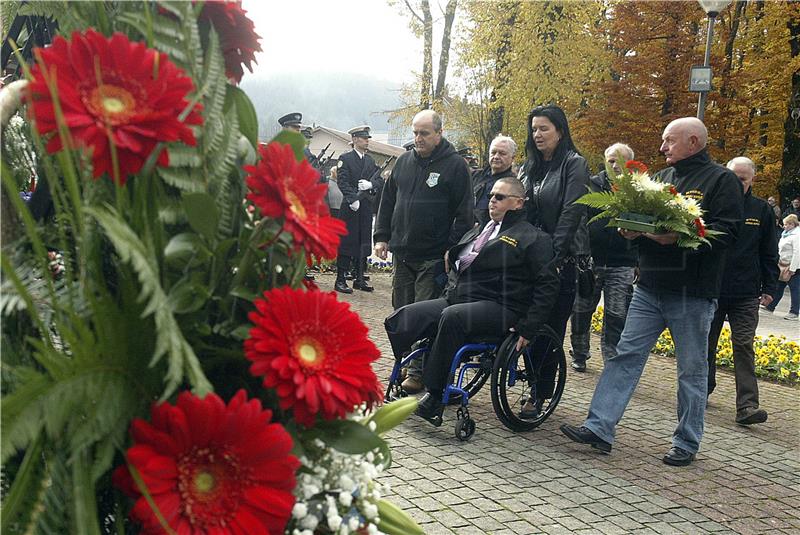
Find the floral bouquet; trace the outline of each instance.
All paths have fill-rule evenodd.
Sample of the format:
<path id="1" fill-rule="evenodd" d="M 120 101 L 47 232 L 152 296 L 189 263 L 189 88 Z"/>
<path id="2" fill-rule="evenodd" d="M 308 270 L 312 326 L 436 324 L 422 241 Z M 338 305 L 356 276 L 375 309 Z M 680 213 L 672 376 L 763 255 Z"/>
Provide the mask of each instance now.
<path id="1" fill-rule="evenodd" d="M 678 236 L 677 246 L 696 250 L 701 244 L 709 244 L 708 238 L 712 238 L 721 233 L 706 228 L 702 218 L 703 213 L 698 202 L 679 193 L 672 184 L 652 179 L 643 163 L 630 159 L 620 173 L 616 174 L 611 166 L 607 164 L 606 169 L 611 182 L 611 192 L 591 192 L 581 197 L 577 202 L 602 211 L 590 219 L 589 223 L 605 218 L 609 219 L 608 226 L 641 232 L 677 232 Z M 618 154 L 618 161 L 624 161 L 622 157 Z"/>
<path id="2" fill-rule="evenodd" d="M 62 35 L 27 59 L 9 38 L 24 73 L 25 110 L 13 122 L 32 146 L 3 146 L 3 212 L 20 222 L 3 242 L 0 306 L 2 317 L 2 533 L 334 534 L 365 533 L 414 534 L 422 531 L 406 514 L 386 500 L 377 477 L 392 459 L 383 435 L 416 409 L 414 398 L 379 407 L 383 392 L 371 365 L 380 355 L 360 318 L 335 296 L 302 281 L 308 264 L 334 257 L 345 226 L 329 214 L 317 173 L 303 158 L 304 138 L 299 134 L 281 133 L 269 144 L 259 144 L 257 119 L 251 101 L 236 85 L 260 48 L 254 28 L 238 2 L 98 2 L 14 4 L 12 15 L 55 17 Z M 7 164 L 15 150 L 36 155 L 37 191 L 51 206 L 53 216 L 39 217 L 18 194 L 24 185 Z"/>

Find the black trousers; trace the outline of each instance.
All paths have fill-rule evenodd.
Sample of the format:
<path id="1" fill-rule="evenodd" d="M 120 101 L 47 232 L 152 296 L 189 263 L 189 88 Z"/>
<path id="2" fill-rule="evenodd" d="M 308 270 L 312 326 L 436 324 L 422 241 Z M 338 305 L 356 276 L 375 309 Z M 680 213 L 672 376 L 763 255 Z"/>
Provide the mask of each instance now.
<path id="1" fill-rule="evenodd" d="M 755 356 L 753 344 L 759 317 L 759 297 L 741 299 L 732 299 L 720 298 L 709 332 L 708 359 L 709 370 L 708 377 L 708 392 L 709 396 L 714 390 L 716 385 L 716 348 L 726 316 L 731 329 L 731 337 L 736 387 L 736 407 L 738 412 L 746 408 L 759 408 L 759 393 L 755 370 Z"/>
<path id="2" fill-rule="evenodd" d="M 563 266 L 560 273 L 560 286 L 558 299 L 546 322 L 559 336 L 562 341 L 565 335 L 567 323 L 571 315 L 576 294 L 576 283 L 577 271 L 574 264 L 570 263 Z M 537 385 L 537 396 L 542 399 L 547 399 L 553 394 L 555 382 L 557 363 L 550 354 L 544 354 L 549 345 L 547 339 L 541 339 L 533 343 L 532 354 L 535 360 L 544 359 L 541 369 L 539 381 Z"/>
<path id="3" fill-rule="evenodd" d="M 410 304 L 397 310 L 385 320 L 385 326 L 395 357 L 398 358 L 409 351 L 413 342 L 426 337 L 436 337 L 424 365 L 423 382 L 430 393 L 434 396 L 441 397 L 444 388 L 452 379 L 449 375 L 452 360 L 457 350 L 469 340 L 478 337 L 502 337 L 508 329 L 516 323 L 518 315 L 499 304 L 491 301 L 478 301 L 469 303 L 449 304 L 446 299 L 441 298 Z"/>

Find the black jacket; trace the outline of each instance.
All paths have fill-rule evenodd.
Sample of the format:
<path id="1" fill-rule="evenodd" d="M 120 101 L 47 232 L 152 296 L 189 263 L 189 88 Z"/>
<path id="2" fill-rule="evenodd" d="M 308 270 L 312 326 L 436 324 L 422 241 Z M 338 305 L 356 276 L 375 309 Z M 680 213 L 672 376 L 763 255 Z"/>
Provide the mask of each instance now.
<path id="1" fill-rule="evenodd" d="M 421 158 L 415 150 L 408 151 L 400 156 L 383 188 L 374 234 L 374 242 L 388 242 L 389 248 L 398 259 L 419 260 L 429 260 L 441 258 L 447 248 L 455 244 L 462 235 L 473 226 L 473 203 L 469 171 L 463 159 L 446 139 L 442 139 L 429 158 Z"/>
<path id="2" fill-rule="evenodd" d="M 365 192 L 358 191 L 358 181 L 362 179 L 369 180 L 379 168 L 372 157 L 368 153 L 361 158 L 354 149 L 343 154 L 339 158 L 337 178 L 339 187 L 344 197 L 344 202 L 349 205 L 357 200 L 361 200 L 366 197 Z"/>
<path id="3" fill-rule="evenodd" d="M 528 200 L 526 206 L 528 213 L 528 219 L 534 226 L 543 230 L 552 237 L 557 262 L 561 263 L 567 257 L 589 255 L 588 229 L 585 223 L 586 206 L 574 202 L 588 191 L 589 171 L 585 159 L 574 151 L 568 151 L 560 162 L 553 162 L 550 169 L 540 181 L 526 175 L 523 168 L 521 178 L 526 186 Z"/>
<path id="4" fill-rule="evenodd" d="M 491 166 L 483 169 L 475 171 L 472 176 L 472 183 L 474 202 L 474 207 L 475 221 L 482 226 L 489 222 L 488 203 L 488 195 L 497 180 L 501 178 L 514 178 L 517 176 L 512 172 L 511 167 L 503 171 L 496 174 L 492 174 Z"/>
<path id="5" fill-rule="evenodd" d="M 764 200 L 752 195 L 752 189 L 744 194 L 744 219 L 739 231 L 737 240 L 731 245 L 727 254 L 722 282 L 720 297 L 735 299 L 757 297 L 763 294 L 773 295 L 777 285 L 778 270 L 778 251 L 777 238 L 774 229 L 774 211 Z"/>
<path id="6" fill-rule="evenodd" d="M 634 267 L 637 262 L 638 249 L 635 243 L 622 237 L 616 227 L 607 227 L 609 219 L 601 219 L 588 224 L 591 253 L 595 266 L 618 267 Z M 592 192 L 611 191 L 611 184 L 605 171 L 601 171 L 598 175 L 591 176 L 589 186 Z M 598 209 L 587 207 L 587 221 L 602 211 Z"/>
<path id="7" fill-rule="evenodd" d="M 477 226 L 466 233 L 457 244 L 448 250 L 451 268 L 445 298 L 452 304 L 482 300 L 494 301 L 522 316 L 515 327 L 522 336 L 530 339 L 541 325 L 545 324 L 558 297 L 559 285 L 551 239 L 548 235 L 526 221 L 524 210 L 506 212 L 497 238 L 488 241 L 472 263 L 460 275 L 453 266 L 465 246 L 472 243 L 484 228 Z"/>
<path id="8" fill-rule="evenodd" d="M 704 245 L 695 250 L 680 248 L 676 245 L 661 245 L 647 238 L 638 238 L 639 250 L 640 285 L 654 292 L 683 295 L 693 297 L 718 298 L 723 274 L 726 249 L 736 241 L 743 211 L 743 193 L 740 180 L 732 171 L 712 161 L 705 149 L 700 152 L 681 161 L 655 174 L 654 177 L 673 184 L 679 192 L 698 201 L 703 211 L 703 217 L 706 227 L 724 233 L 710 240 L 710 246 Z"/>

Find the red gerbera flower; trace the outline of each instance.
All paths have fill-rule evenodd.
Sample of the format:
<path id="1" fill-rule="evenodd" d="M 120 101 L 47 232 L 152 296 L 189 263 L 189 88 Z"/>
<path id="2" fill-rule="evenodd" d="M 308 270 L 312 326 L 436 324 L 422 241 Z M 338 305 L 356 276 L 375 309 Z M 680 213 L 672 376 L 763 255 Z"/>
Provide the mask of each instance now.
<path id="1" fill-rule="evenodd" d="M 293 409 L 296 421 L 308 426 L 313 425 L 317 413 L 325 420 L 341 418 L 362 402 L 373 403 L 380 399 L 380 385 L 370 364 L 380 356 L 375 344 L 367 338 L 367 328 L 346 303 L 338 302 L 333 293 L 286 288 L 265 291 L 263 300 L 255 300 L 256 311 L 250 312 L 249 319 L 255 324 L 244 344 L 246 357 L 253 362 L 249 371 L 256 376 L 264 376 L 264 385 L 277 391 L 282 409 Z"/>
<path id="2" fill-rule="evenodd" d="M 331 216 L 323 200 L 327 190 L 325 185 L 319 183 L 319 173 L 306 161 L 297 162 L 290 145 L 284 145 L 274 142 L 266 146 L 259 146 L 260 160 L 257 166 L 245 166 L 244 170 L 251 174 L 246 179 L 250 192 L 246 197 L 257 205 L 265 217 L 284 217 L 284 228 L 292 234 L 296 246 L 305 246 L 308 254 L 321 258 L 335 258 L 341 236 L 346 233 L 346 227 L 342 221 Z"/>
<path id="3" fill-rule="evenodd" d="M 165 403 L 154 405 L 151 412 L 152 423 L 137 418 L 131 425 L 131 433 L 136 444 L 127 451 L 128 462 L 135 467 L 162 516 L 175 532 L 186 535 L 259 533 L 282 534 L 294 504 L 295 473 L 300 462 L 291 454 L 292 440 L 287 431 L 278 423 L 270 423 L 271 410 L 264 410 L 258 400 L 247 401 L 245 392 L 241 389 L 227 405 L 214 393 L 202 399 L 188 392 L 180 393 L 175 406 Z M 127 466 L 119 466 L 113 474 L 114 484 L 137 500 L 130 514 L 132 519 L 140 523 L 144 534 L 165 533 L 163 526 L 135 484 Z"/>
<path id="4" fill-rule="evenodd" d="M 669 190 L 672 195 L 676 196 L 678 193 L 677 189 L 673 186 L 670 186 Z"/>
<path id="5" fill-rule="evenodd" d="M 698 236 L 702 238 L 706 235 L 705 227 L 701 219 L 697 217 L 694 221 L 694 224 L 697 230 Z"/>
<path id="6" fill-rule="evenodd" d="M 635 160 L 631 160 L 626 162 L 625 166 L 630 172 L 637 171 L 643 173 L 647 172 L 647 166 L 643 163 Z"/>
<path id="7" fill-rule="evenodd" d="M 260 36 L 254 31 L 254 23 L 247 17 L 240 0 L 206 0 L 200 15 L 200 20 L 206 20 L 211 23 L 219 36 L 226 67 L 226 75 L 232 80 L 239 84 L 244 73 L 242 65 L 246 66 L 250 72 L 254 72 L 251 65 L 255 60 L 255 52 L 262 50 L 259 42 Z"/>
<path id="8" fill-rule="evenodd" d="M 127 175 L 138 172 L 158 142 L 182 141 L 195 146 L 195 138 L 188 125 L 202 123 L 198 104 L 182 123 L 178 117 L 188 104 L 186 96 L 195 90 L 193 82 L 162 53 L 149 49 L 142 43 L 133 43 L 123 34 L 115 33 L 110 39 L 89 28 L 84 34 L 74 32 L 70 41 L 59 36 L 55 38 L 51 47 L 35 49 L 37 63 L 32 70 L 33 80 L 30 85 L 33 114 L 40 134 L 56 133 L 47 144 L 48 153 L 62 150 L 62 141 L 59 135 L 52 96 L 47 81 L 55 86 L 65 122 L 74 143 L 91 149 L 95 179 L 105 173 L 114 174 L 109 138 L 113 141 L 119 164 L 119 180 L 124 183 Z M 168 152 L 164 149 L 159 155 L 158 164 L 164 166 L 169 164 Z"/>

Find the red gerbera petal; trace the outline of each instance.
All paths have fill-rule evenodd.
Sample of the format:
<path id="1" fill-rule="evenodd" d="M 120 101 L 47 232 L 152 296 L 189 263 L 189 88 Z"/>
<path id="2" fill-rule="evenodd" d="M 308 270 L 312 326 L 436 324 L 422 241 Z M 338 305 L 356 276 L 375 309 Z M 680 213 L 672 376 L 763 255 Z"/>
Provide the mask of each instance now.
<path id="1" fill-rule="evenodd" d="M 325 185 L 319 183 L 319 175 L 306 160 L 298 162 L 290 145 L 284 145 L 274 142 L 264 146 L 259 146 L 260 162 L 255 166 L 245 166 L 244 170 L 250 174 L 246 179 L 250 192 L 247 196 L 261 211 L 264 216 L 276 218 L 283 217 L 285 230 L 291 233 L 297 247 L 304 246 L 308 254 L 321 258 L 335 258 L 340 240 L 339 236 L 346 233 L 346 227 L 342 221 L 331 216 L 324 199 L 327 189 Z"/>
<path id="2" fill-rule="evenodd" d="M 706 231 L 705 232 L 705 227 L 701 219 L 697 217 L 694 221 L 694 224 L 697 230 L 698 236 L 702 238 L 705 237 Z"/>
<path id="3" fill-rule="evenodd" d="M 208 20 L 213 26 L 220 38 L 220 45 L 225 59 L 226 75 L 238 84 L 244 73 L 242 65 L 246 66 L 253 73 L 252 64 L 255 60 L 255 52 L 262 50 L 259 42 L 260 36 L 254 31 L 254 23 L 246 16 L 246 11 L 242 9 L 241 0 L 206 0 L 200 15 L 200 20 Z"/>
<path id="4" fill-rule="evenodd" d="M 248 316 L 255 325 L 244 345 L 246 357 L 252 361 L 251 374 L 264 376 L 264 385 L 277 391 L 282 409 L 293 409 L 296 421 L 308 426 L 313 425 L 316 414 L 327 420 L 342 418 L 356 406 L 364 402 L 371 404 L 381 399 L 380 385 L 370 364 L 380 356 L 376 346 L 367 338 L 367 329 L 348 304 L 337 301 L 335 294 L 316 291 L 306 291 L 285 287 L 264 292 L 265 300 L 255 300 L 256 310 Z"/>
<path id="5" fill-rule="evenodd" d="M 32 68 L 33 79 L 29 85 L 32 105 L 32 112 L 38 131 L 43 135 L 54 134 L 47 146 L 48 152 L 57 152 L 63 148 L 54 111 L 53 96 L 48 87 L 48 79 L 55 86 L 66 124 L 74 144 L 91 150 L 95 179 L 105 173 L 113 174 L 112 156 L 108 140 L 112 138 L 118 159 L 121 184 L 126 181 L 127 175 L 138 173 L 157 143 L 179 141 L 195 145 L 194 135 L 188 125 L 201 124 L 200 105 L 196 106 L 182 123 L 178 118 L 188 104 L 187 95 L 194 91 L 194 83 L 162 53 L 146 47 L 144 43 L 135 43 L 119 32 L 108 38 L 89 28 L 85 33 L 73 32 L 70 42 L 58 35 L 49 48 L 33 50 L 38 61 Z M 169 160 L 165 149 L 157 162 L 163 166 Z"/>
<path id="6" fill-rule="evenodd" d="M 153 406 L 150 423 L 137 419 L 133 433 L 136 443 L 127 453 L 128 462 L 136 468 L 163 516 L 177 533 L 236 533 L 237 526 L 245 526 L 248 533 L 282 534 L 294 503 L 295 472 L 300 462 L 290 454 L 292 438 L 280 424 L 270 423 L 272 411 L 263 409 L 258 399 L 247 401 L 244 391 L 239 391 L 227 405 L 213 393 L 201 399 L 188 392 L 180 393 L 175 406 L 164 403 Z M 116 468 L 112 479 L 115 485 L 138 500 L 129 514 L 142 525 L 142 533 L 149 534 L 163 533 L 163 527 L 132 479 L 126 466 Z M 252 440 L 258 440 L 258 448 L 253 447 Z M 271 477 L 278 472 L 281 478 Z"/>
<path id="7" fill-rule="evenodd" d="M 637 171 L 640 173 L 646 173 L 648 169 L 646 165 L 639 161 L 631 160 L 626 162 L 625 167 L 630 171 Z"/>

